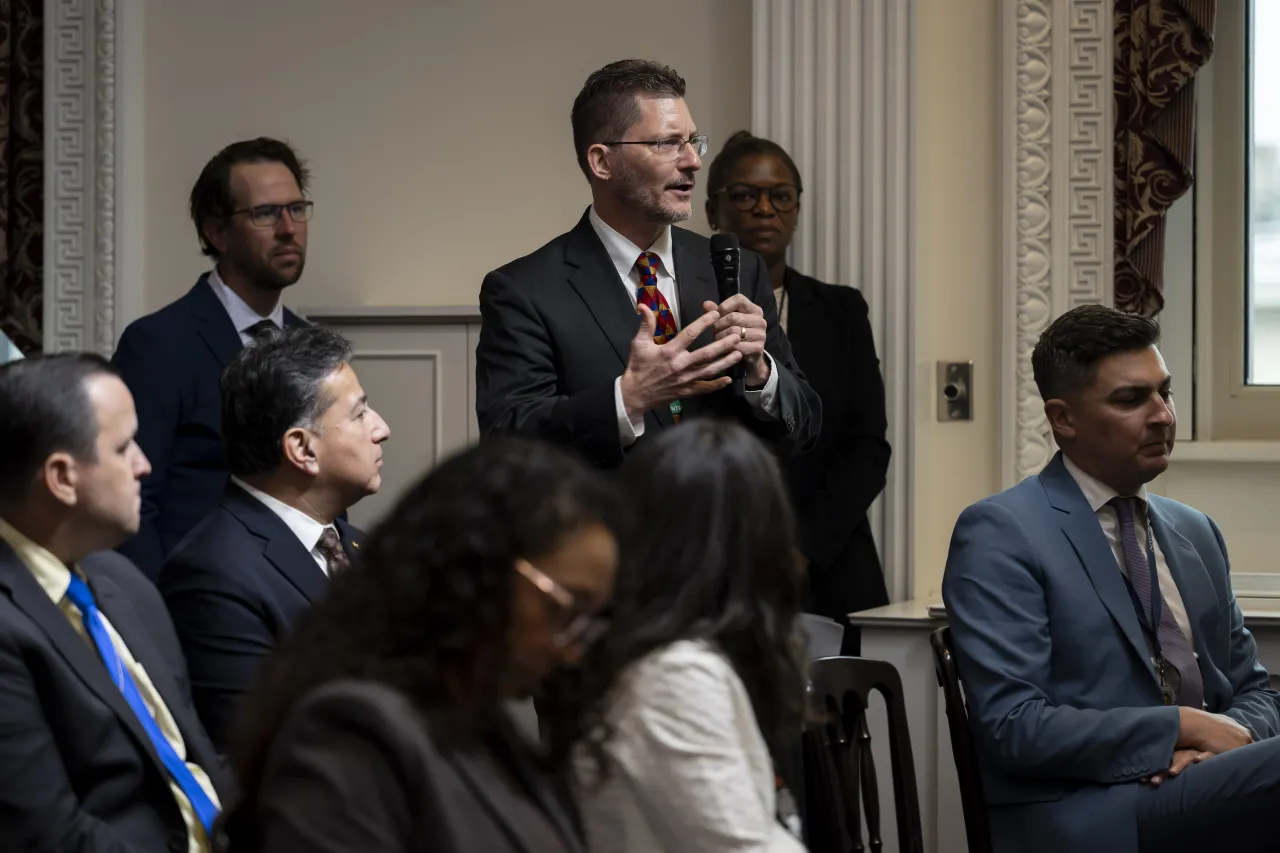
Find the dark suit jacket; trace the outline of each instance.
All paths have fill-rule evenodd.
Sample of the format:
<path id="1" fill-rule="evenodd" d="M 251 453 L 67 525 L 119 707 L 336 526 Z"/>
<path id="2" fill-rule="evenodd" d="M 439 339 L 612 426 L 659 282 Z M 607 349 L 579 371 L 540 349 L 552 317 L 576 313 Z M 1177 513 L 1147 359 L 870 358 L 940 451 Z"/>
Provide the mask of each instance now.
<path id="1" fill-rule="evenodd" d="M 618 432 L 613 383 L 624 371 L 639 320 L 603 244 L 585 214 L 574 229 L 527 256 L 486 275 L 479 299 L 483 322 L 476 354 L 476 409 L 483 433 L 511 430 L 574 446 L 598 467 L 618 467 L 625 457 Z M 777 394 L 779 418 L 775 421 L 760 418 L 747 403 L 727 390 L 684 401 L 684 419 L 706 414 L 740 420 L 784 455 L 809 449 L 821 427 L 821 402 L 796 366 L 787 338 L 780 327 L 766 267 L 755 252 L 742 252 L 741 291 L 763 310 L 768 326 L 766 347 L 779 371 Z M 672 228 L 680 318 L 686 325 L 701 315 L 703 301 L 719 302 L 707 238 L 679 228 Z M 645 431 L 633 448 L 674 422 L 665 406 L 645 414 Z M 708 330 L 694 342 L 693 348 L 704 346 L 715 338 Z"/>
<path id="2" fill-rule="evenodd" d="M 242 695 L 253 686 L 258 669 L 298 618 L 324 592 L 329 579 L 281 517 L 234 483 L 228 487 L 221 504 L 182 541 L 165 562 L 158 583 L 186 656 L 196 709 L 215 744 L 223 750 Z M 348 556 L 354 560 L 364 534 L 341 519 L 335 522 Z"/>
<path id="3" fill-rule="evenodd" d="M 823 429 L 813 450 L 786 461 L 785 468 L 799 523 L 800 549 L 810 561 L 809 611 L 840 620 L 850 612 L 889 603 L 877 549 L 866 513 L 884 487 L 891 452 L 886 437 L 885 391 L 865 300 L 855 288 L 828 285 L 788 268 L 785 278 L 789 341 L 808 382 L 822 399 Z"/>
<path id="4" fill-rule="evenodd" d="M 142 521 L 139 533 L 118 549 L 155 581 L 165 557 L 195 525 L 216 507 L 227 484 L 221 429 L 219 381 L 224 366 L 242 347 L 240 336 L 204 275 L 186 295 L 158 311 L 131 323 L 122 335 L 112 360 L 133 394 L 139 421 L 137 441 L 151 463 L 152 473 L 142 480 Z M 285 327 L 304 325 L 305 321 L 285 310 Z"/>
<path id="5" fill-rule="evenodd" d="M 0 541 L 0 832 L 0 851 L 41 850 L 87 853 L 186 853 L 187 832 L 157 752 L 94 648 L 75 630 L 10 546 Z M 80 564 L 101 610 L 148 675 L 180 729 L 190 761 L 206 770 L 224 805 L 233 794 L 230 779 L 200 723 L 191 702 L 184 662 L 174 629 L 156 589 L 132 564 L 112 551 L 87 556 Z"/>
<path id="6" fill-rule="evenodd" d="M 942 585 L 987 804 L 996 850 L 1042 850 L 1053 853 L 1092 849 L 1130 853 L 1138 850 L 1135 798 L 1144 794 L 1139 779 L 1168 767 L 1179 731 L 1179 709 L 1163 705 L 1145 638 L 1115 558 L 1098 519 L 1058 454 L 1040 474 L 966 509 L 956 523 Z M 1173 500 L 1148 495 L 1152 531 L 1185 604 L 1204 687 L 1206 710 L 1231 716 L 1259 740 L 1280 735 L 1280 694 L 1271 688 L 1232 591 L 1226 552 L 1220 531 L 1207 515 Z"/>
<path id="7" fill-rule="evenodd" d="M 407 853 L 428 850 L 436 853 L 577 853 L 584 850 L 576 817 L 558 785 L 536 766 L 528 749 L 512 731 L 486 740 L 434 737 L 404 694 L 374 682 L 340 681 L 316 689 L 299 704 L 271 747 L 252 818 L 230 813 L 227 828 L 231 853 L 292 853 L 303 850 L 319 853 Z"/>

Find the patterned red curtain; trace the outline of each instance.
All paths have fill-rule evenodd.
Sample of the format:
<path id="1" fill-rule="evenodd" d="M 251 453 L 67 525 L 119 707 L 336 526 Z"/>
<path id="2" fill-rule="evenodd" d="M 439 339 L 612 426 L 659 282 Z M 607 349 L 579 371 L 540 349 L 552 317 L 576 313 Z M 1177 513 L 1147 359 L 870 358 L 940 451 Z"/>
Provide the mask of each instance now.
<path id="1" fill-rule="evenodd" d="M 1195 115 L 1194 74 L 1211 58 L 1216 0 L 1116 0 L 1114 21 L 1115 173 L 1115 304 L 1120 309 L 1153 317 L 1162 309 L 1165 216 L 1170 206 L 1192 186 Z"/>
<path id="2" fill-rule="evenodd" d="M 44 0 L 0 0 L 0 328 L 24 354 L 38 353 L 42 347 L 42 295 L 44 179 L 43 168 L 43 42 Z"/>

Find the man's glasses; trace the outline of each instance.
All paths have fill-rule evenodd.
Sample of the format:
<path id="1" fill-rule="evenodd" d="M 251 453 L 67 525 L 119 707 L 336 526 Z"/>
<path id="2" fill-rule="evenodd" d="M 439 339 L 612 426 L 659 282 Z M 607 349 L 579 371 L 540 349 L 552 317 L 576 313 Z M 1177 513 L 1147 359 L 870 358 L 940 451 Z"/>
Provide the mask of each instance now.
<path id="1" fill-rule="evenodd" d="M 267 204 L 234 211 L 228 214 L 228 218 L 240 214 L 248 214 L 250 220 L 254 226 L 264 228 L 273 227 L 279 222 L 282 215 L 286 210 L 293 223 L 305 223 L 311 218 L 314 205 L 313 201 L 298 201 L 287 204 Z"/>
<path id="2" fill-rule="evenodd" d="M 515 565 L 517 571 L 558 606 L 563 615 L 562 626 L 553 639 L 554 643 L 561 648 L 576 644 L 588 647 L 598 640 L 608 628 L 608 620 L 595 614 L 582 611 L 573 593 L 527 561 L 518 558 Z"/>
<path id="3" fill-rule="evenodd" d="M 631 141 L 618 141 L 601 143 L 607 145 L 646 145 L 653 149 L 659 156 L 665 159 L 676 159 L 682 151 L 685 145 L 691 146 L 699 158 L 704 157 L 708 149 L 708 137 L 704 135 L 697 135 L 686 140 L 677 136 L 659 140 Z"/>
<path id="4" fill-rule="evenodd" d="M 771 206 L 776 212 L 789 212 L 797 206 L 801 190 L 792 185 L 780 184 L 768 188 L 745 183 L 735 183 L 719 190 L 718 194 L 724 194 L 733 207 L 741 211 L 749 211 L 755 209 L 762 195 L 767 195 Z"/>

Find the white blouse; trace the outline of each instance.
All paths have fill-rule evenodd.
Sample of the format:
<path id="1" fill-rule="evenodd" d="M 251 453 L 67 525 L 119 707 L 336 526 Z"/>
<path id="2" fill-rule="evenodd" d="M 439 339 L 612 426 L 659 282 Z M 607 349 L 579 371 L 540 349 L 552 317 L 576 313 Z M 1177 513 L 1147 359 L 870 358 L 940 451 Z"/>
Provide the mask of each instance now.
<path id="1" fill-rule="evenodd" d="M 609 714 L 614 733 L 606 748 L 613 761 L 604 785 L 597 785 L 583 758 L 579 758 L 583 818 L 591 853 L 648 853 L 659 851 L 705 851 L 709 853 L 803 853 L 805 846 L 776 819 L 775 771 L 745 688 L 727 658 L 706 641 L 681 641 L 654 652 L 629 667 L 611 698 Z"/>

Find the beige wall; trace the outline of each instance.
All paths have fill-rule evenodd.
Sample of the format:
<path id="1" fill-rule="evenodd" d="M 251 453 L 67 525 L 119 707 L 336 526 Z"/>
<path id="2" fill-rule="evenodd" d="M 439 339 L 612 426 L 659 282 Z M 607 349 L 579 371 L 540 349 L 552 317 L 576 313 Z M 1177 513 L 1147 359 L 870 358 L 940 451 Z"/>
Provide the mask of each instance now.
<path id="1" fill-rule="evenodd" d="M 1000 315 L 999 100 L 999 0 L 918 0 L 915 20 L 917 49 L 914 124 L 917 169 L 914 204 L 915 334 L 916 385 L 913 477 L 914 569 L 913 594 L 917 597 L 937 597 L 952 527 L 960 510 L 998 488 Z M 945 423 L 937 422 L 935 368 L 937 360 L 974 361 L 974 420 Z"/>
<path id="2" fill-rule="evenodd" d="M 483 273 L 534 248 L 575 224 L 590 198 L 574 158 L 569 123 L 570 104 L 588 73 L 609 61 L 638 55 L 670 63 L 687 79 L 693 118 L 711 135 L 713 152 L 732 131 L 750 126 L 751 13 L 747 0 L 647 0 L 641 19 L 665 22 L 640 33 L 635 3 L 591 0 L 383 0 L 362 4 L 349 0 L 220 0 L 145 0 L 145 294 L 140 307 L 152 311 L 184 292 L 205 267 L 184 207 L 191 186 L 206 160 L 227 142 L 262 134 L 290 139 L 312 164 L 316 213 L 311 225 L 307 271 L 289 301 L 300 306 L 474 305 Z M 692 227 L 705 230 L 698 197 Z"/>

